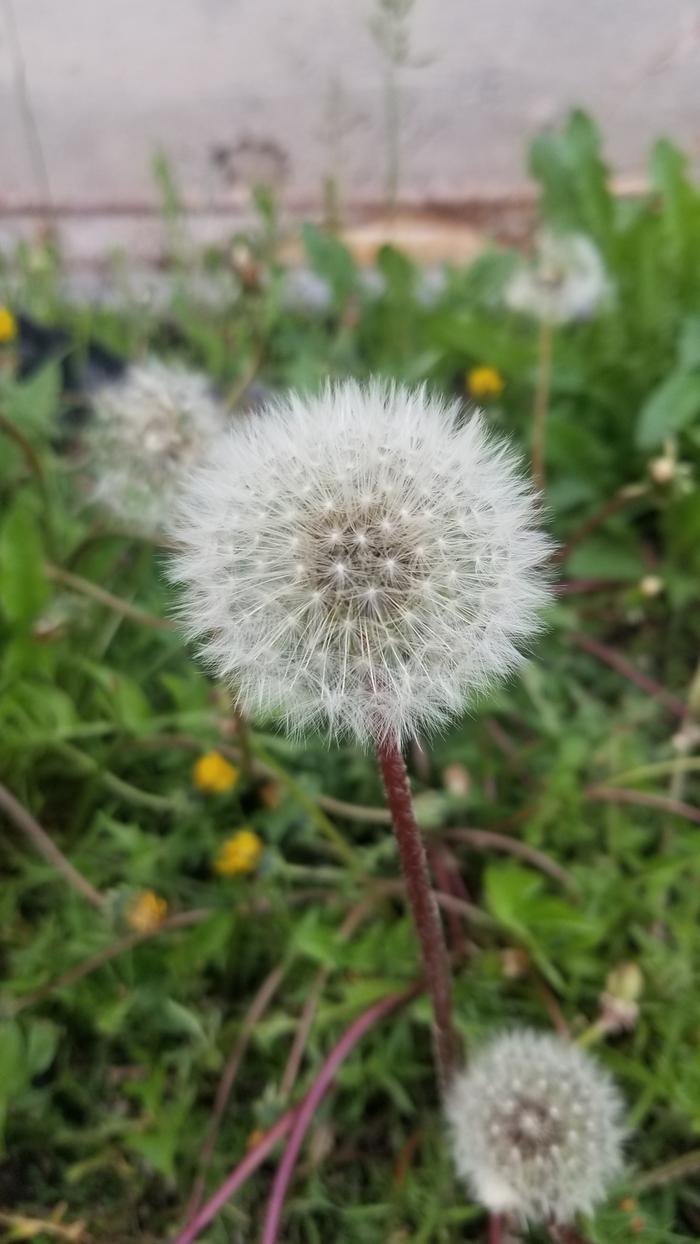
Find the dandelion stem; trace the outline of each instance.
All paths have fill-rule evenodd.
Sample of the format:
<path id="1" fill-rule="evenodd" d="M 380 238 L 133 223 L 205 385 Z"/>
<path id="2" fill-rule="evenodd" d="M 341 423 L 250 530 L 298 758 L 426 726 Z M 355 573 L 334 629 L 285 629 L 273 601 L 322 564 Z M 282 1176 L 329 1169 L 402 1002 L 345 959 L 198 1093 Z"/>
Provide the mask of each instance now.
<path id="1" fill-rule="evenodd" d="M 627 789 L 601 786 L 592 786 L 585 789 L 583 793 L 585 798 L 593 801 L 628 804 L 650 808 L 672 815 L 681 817 L 700 825 L 700 808 L 682 801 L 673 800 L 667 796 Z"/>
<path id="2" fill-rule="evenodd" d="M 686 716 L 687 708 L 685 703 L 643 672 L 638 670 L 618 652 L 588 635 L 581 633 L 573 633 L 570 637 L 571 642 L 610 667 L 633 683 L 646 693 L 659 701 L 669 713 L 682 720 Z"/>
<path id="3" fill-rule="evenodd" d="M 261 1020 L 283 980 L 284 968 L 279 964 L 264 979 L 244 1017 L 239 1033 L 228 1058 L 216 1092 L 213 1110 L 198 1160 L 198 1170 L 184 1217 L 185 1223 L 189 1223 L 197 1213 L 202 1201 L 206 1184 L 206 1177 L 214 1152 L 224 1114 L 249 1042 L 257 1024 Z"/>
<path id="4" fill-rule="evenodd" d="M 269 1200 L 260 1244 L 276 1244 L 287 1191 L 302 1143 L 316 1111 L 332 1082 L 339 1067 L 357 1042 L 375 1023 L 412 997 L 416 991 L 415 987 L 402 993 L 387 996 L 372 1005 L 356 1019 L 329 1055 L 294 1118 L 291 1134 L 277 1172 Z"/>
<path id="5" fill-rule="evenodd" d="M 559 1244 L 589 1244 L 589 1241 L 574 1227 L 570 1225 L 550 1224 L 548 1229 L 551 1238 Z"/>
<path id="6" fill-rule="evenodd" d="M 532 472 L 536 487 L 543 492 L 545 485 L 545 454 L 546 426 L 550 394 L 551 382 L 553 335 L 551 322 L 544 317 L 540 322 L 538 349 L 538 369 L 533 411 Z"/>
<path id="7" fill-rule="evenodd" d="M 634 1187 L 637 1192 L 646 1191 L 653 1188 L 661 1187 L 668 1183 L 682 1179 L 689 1175 L 695 1174 L 700 1168 L 700 1150 L 694 1150 L 686 1153 L 648 1171 L 643 1173 L 635 1180 Z"/>
<path id="8" fill-rule="evenodd" d="M 274 1147 L 291 1129 L 293 1133 L 279 1169 L 269 1204 L 266 1225 L 267 1238 L 276 1239 L 287 1188 L 303 1138 L 316 1110 L 341 1064 L 361 1038 L 378 1022 L 394 1010 L 412 999 L 422 986 L 418 985 L 398 994 L 392 994 L 375 1003 L 355 1019 L 327 1057 L 307 1095 L 298 1106 L 292 1108 L 279 1118 L 258 1144 L 251 1149 L 192 1221 L 177 1237 L 173 1244 L 192 1244 L 228 1200 L 258 1167 Z"/>
<path id="9" fill-rule="evenodd" d="M 406 766 L 399 748 L 390 737 L 377 741 L 377 754 L 388 802 L 393 816 L 393 826 L 401 861 L 409 903 L 420 946 L 426 977 L 426 985 L 432 1004 L 434 1020 L 434 1048 L 439 1087 L 442 1093 L 448 1088 L 456 1067 L 458 1045 L 453 1022 L 452 993 L 449 962 L 436 899 L 433 894 L 424 844 L 415 816 Z"/>
<path id="10" fill-rule="evenodd" d="M 49 835 L 30 813 L 7 788 L 0 784 L 0 808 L 11 821 L 27 836 L 44 859 L 54 866 L 68 884 L 93 906 L 101 912 L 105 911 L 106 899 L 73 865 L 55 844 Z"/>
<path id="11" fill-rule="evenodd" d="M 68 590 L 88 597 L 111 610 L 131 620 L 158 630 L 167 631 L 176 631 L 176 625 L 167 619 L 158 617 L 107 591 L 91 581 L 52 564 L 47 564 L 44 569 L 48 577 Z"/>
<path id="12" fill-rule="evenodd" d="M 504 1218 L 502 1214 L 492 1214 L 489 1216 L 488 1233 L 488 1244 L 503 1244 L 503 1238 Z"/>
<path id="13" fill-rule="evenodd" d="M 42 1001 L 56 991 L 67 987 L 82 979 L 114 959 L 147 941 L 160 936 L 165 933 L 192 926 L 200 923 L 212 915 L 212 911 L 205 909 L 193 909 L 193 910 L 177 913 L 153 928 L 142 932 L 129 934 L 109 944 L 44 985 L 13 1000 L 10 1004 L 10 1013 L 14 1015 L 28 1007 Z"/>

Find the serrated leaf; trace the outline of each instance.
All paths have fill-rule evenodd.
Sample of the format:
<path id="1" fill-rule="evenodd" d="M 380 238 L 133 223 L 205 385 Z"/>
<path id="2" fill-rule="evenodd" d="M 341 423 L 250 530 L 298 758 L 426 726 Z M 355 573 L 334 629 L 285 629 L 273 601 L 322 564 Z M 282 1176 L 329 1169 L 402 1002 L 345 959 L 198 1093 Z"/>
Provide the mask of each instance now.
<path id="1" fill-rule="evenodd" d="M 636 428 L 636 443 L 642 449 L 651 449 L 661 445 L 667 437 L 680 431 L 700 418 L 700 374 L 677 371 L 673 373 L 653 391 L 642 408 Z"/>

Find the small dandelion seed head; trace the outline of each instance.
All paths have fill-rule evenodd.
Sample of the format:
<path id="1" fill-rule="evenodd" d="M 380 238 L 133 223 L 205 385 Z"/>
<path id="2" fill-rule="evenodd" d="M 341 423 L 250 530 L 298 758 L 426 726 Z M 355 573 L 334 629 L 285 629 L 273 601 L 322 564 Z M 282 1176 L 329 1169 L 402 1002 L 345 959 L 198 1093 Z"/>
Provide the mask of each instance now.
<path id="1" fill-rule="evenodd" d="M 173 508 L 190 471 L 208 456 L 212 442 L 225 434 L 228 421 L 226 411 L 213 397 L 208 379 L 179 365 L 153 359 L 131 366 L 120 380 L 101 385 L 92 397 L 93 416 L 85 432 L 85 442 L 91 472 L 93 500 L 119 520 L 152 536 L 161 533 L 172 519 Z M 231 528 L 236 518 L 230 517 Z"/>
<path id="2" fill-rule="evenodd" d="M 537 528 L 537 504 L 510 451 L 489 436 L 479 415 L 465 419 L 459 404 L 399 386 L 345 382 L 306 399 L 292 394 L 253 420 L 237 423 L 188 485 L 173 532 L 179 547 L 172 573 L 185 587 L 183 613 L 210 663 L 236 690 L 241 706 L 250 714 L 281 714 L 292 733 L 318 727 L 367 742 L 379 732 L 399 740 L 443 725 L 474 696 L 519 665 L 521 645 L 538 629 L 538 610 L 548 596 L 540 570 L 550 547 Z M 251 551 L 258 544 L 265 570 L 257 567 Z M 239 515 L 233 539 L 226 515 Z"/>
<path id="3" fill-rule="evenodd" d="M 446 1105 L 456 1166 L 479 1200 L 493 1213 L 511 1212 L 523 1221 L 569 1221 L 577 1212 L 589 1212 L 602 1198 L 622 1167 L 622 1100 L 610 1077 L 586 1052 L 557 1036 L 524 1030 L 499 1036 L 483 1048 L 450 1088 Z"/>
<path id="4" fill-rule="evenodd" d="M 544 231 L 538 236 L 535 259 L 530 263 L 523 263 L 516 270 L 505 290 L 506 305 L 513 310 L 531 315 L 541 320 L 559 324 L 589 318 L 610 297 L 611 287 L 601 255 L 591 240 L 583 234 L 560 234 Z"/>

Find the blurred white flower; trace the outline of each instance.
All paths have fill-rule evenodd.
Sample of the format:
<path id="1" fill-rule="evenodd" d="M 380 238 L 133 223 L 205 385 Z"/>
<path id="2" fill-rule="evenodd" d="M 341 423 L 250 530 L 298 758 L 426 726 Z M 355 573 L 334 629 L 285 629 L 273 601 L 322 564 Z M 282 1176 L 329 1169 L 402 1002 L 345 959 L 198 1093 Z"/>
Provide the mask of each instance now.
<path id="1" fill-rule="evenodd" d="M 472 1063 L 452 1084 L 446 1103 L 457 1169 L 482 1204 L 493 1213 L 511 1212 L 522 1220 L 568 1222 L 579 1212 L 590 1212 L 602 1199 L 622 1168 L 622 1099 L 610 1076 L 586 1052 L 558 1036 L 518 1029 L 495 1039 L 477 1053 Z"/>
<path id="2" fill-rule="evenodd" d="M 282 713 L 292 733 L 319 726 L 364 741 L 383 736 L 401 740 L 423 729 L 442 725 L 475 694 L 519 664 L 517 644 L 537 630 L 537 612 L 547 595 L 537 570 L 548 553 L 548 541 L 535 530 L 536 504 L 508 448 L 490 438 L 479 415 L 462 423 L 460 406 L 424 392 L 374 381 L 366 386 L 346 381 L 307 398 L 293 394 L 268 408 L 261 417 L 238 421 L 185 492 L 174 534 L 181 547 L 172 574 L 187 587 L 183 614 L 214 670 L 230 681 L 247 713 Z"/>
<path id="3" fill-rule="evenodd" d="M 516 270 L 505 290 L 505 302 L 510 309 L 528 314 L 554 324 L 589 318 L 610 295 L 611 287 L 601 255 L 589 238 L 579 234 L 556 234 L 543 231 L 538 238 L 535 258 L 530 262 L 523 262 Z"/>
<path id="4" fill-rule="evenodd" d="M 358 271 L 358 284 L 361 290 L 367 298 L 371 300 L 383 297 L 387 291 L 387 282 L 384 273 L 375 266 L 368 267 L 360 267 Z"/>
<path id="5" fill-rule="evenodd" d="M 301 312 L 314 315 L 322 315 L 328 313 L 333 307 L 334 295 L 330 284 L 326 279 L 311 269 L 303 267 L 294 267 L 286 271 L 282 285 L 282 304 L 285 309 L 294 312 Z"/>
<path id="6" fill-rule="evenodd" d="M 94 500 L 119 520 L 153 536 L 162 531 L 169 521 L 174 500 L 181 492 L 184 478 L 208 453 L 212 442 L 224 434 L 229 419 L 225 408 L 214 398 L 208 378 L 177 364 L 152 359 L 131 366 L 121 380 L 107 382 L 96 389 L 92 397 L 92 417 L 84 433 Z"/>

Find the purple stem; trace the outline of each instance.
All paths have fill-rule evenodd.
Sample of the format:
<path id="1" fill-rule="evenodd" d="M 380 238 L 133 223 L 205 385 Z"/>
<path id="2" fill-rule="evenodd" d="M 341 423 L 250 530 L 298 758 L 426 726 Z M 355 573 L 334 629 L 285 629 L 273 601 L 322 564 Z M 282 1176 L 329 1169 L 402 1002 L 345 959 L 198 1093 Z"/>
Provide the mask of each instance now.
<path id="1" fill-rule="evenodd" d="M 250 1150 L 196 1216 L 178 1235 L 172 1244 L 191 1244 L 208 1225 L 223 1206 L 256 1170 L 279 1141 L 294 1127 L 294 1132 L 279 1169 L 269 1203 L 268 1219 L 273 1208 L 273 1203 L 294 1138 L 299 1136 L 278 1197 L 277 1228 L 283 1206 L 286 1190 L 303 1137 L 316 1109 L 344 1058 L 372 1025 L 418 992 L 421 986 L 417 985 L 402 993 L 391 995 L 374 1004 L 356 1019 L 328 1056 L 310 1090 L 300 1105 L 291 1109 L 281 1116 L 254 1148 Z"/>
<path id="2" fill-rule="evenodd" d="M 504 1218 L 503 1214 L 490 1214 L 488 1225 L 488 1244 L 503 1244 Z"/>
<path id="3" fill-rule="evenodd" d="M 286 1195 L 300 1149 L 309 1126 L 340 1065 L 361 1037 L 379 1020 L 413 996 L 418 991 L 416 986 L 410 990 L 383 998 L 360 1015 L 345 1033 L 326 1060 L 320 1072 L 295 1115 L 291 1134 L 277 1172 L 269 1200 L 260 1244 L 276 1244 L 278 1237 Z M 188 1244 L 185 1239 L 175 1244 Z"/>
<path id="4" fill-rule="evenodd" d="M 191 1244 L 215 1216 L 223 1206 L 262 1163 L 268 1154 L 276 1144 L 290 1129 L 299 1108 L 293 1108 L 280 1117 L 257 1145 L 251 1149 L 210 1199 L 177 1237 L 173 1244 Z"/>

